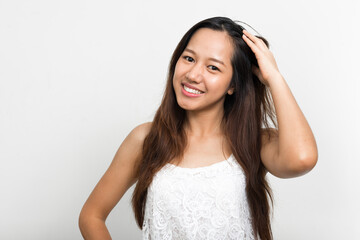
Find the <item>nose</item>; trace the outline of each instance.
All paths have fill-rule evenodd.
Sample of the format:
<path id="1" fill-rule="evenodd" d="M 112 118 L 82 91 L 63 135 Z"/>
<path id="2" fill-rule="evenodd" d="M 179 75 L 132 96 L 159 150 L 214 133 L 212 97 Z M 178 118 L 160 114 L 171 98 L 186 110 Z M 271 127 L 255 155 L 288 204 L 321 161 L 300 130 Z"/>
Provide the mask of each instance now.
<path id="1" fill-rule="evenodd" d="M 197 82 L 197 83 L 202 81 L 203 77 L 203 70 L 202 66 L 199 62 L 195 64 L 194 64 L 189 70 L 186 75 L 186 78 L 192 82 Z"/>

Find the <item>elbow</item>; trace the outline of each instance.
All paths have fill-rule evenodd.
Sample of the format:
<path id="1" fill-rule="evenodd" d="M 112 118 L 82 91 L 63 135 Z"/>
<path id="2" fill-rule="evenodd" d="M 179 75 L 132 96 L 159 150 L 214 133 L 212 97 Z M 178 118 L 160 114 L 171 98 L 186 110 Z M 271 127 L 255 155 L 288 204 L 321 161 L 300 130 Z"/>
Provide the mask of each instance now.
<path id="1" fill-rule="evenodd" d="M 300 159 L 299 161 L 302 167 L 303 172 L 306 173 L 310 171 L 316 166 L 318 158 L 317 155 L 313 155 L 309 156 L 305 158 Z"/>
<path id="2" fill-rule="evenodd" d="M 313 148 L 316 150 L 306 151 L 297 151 L 290 153 L 286 155 L 282 155 L 278 157 L 277 165 L 278 167 L 274 169 L 271 173 L 276 176 L 280 178 L 292 178 L 301 176 L 311 171 L 316 165 L 318 160 L 318 156 L 317 149 Z"/>
<path id="3" fill-rule="evenodd" d="M 80 230 L 81 233 L 83 233 L 86 226 L 86 225 L 88 218 L 84 213 L 84 211 L 82 210 L 79 215 L 78 222 L 78 226 Z"/>
<path id="4" fill-rule="evenodd" d="M 309 172 L 315 167 L 317 163 L 318 157 L 317 151 L 314 151 L 314 152 L 303 154 L 297 157 L 293 162 L 292 166 L 292 170 L 295 176 L 300 176 L 305 174 Z"/>
<path id="5" fill-rule="evenodd" d="M 78 226 L 83 236 L 89 227 L 92 223 L 93 217 L 85 207 L 83 207 L 79 215 L 78 220 Z"/>
<path id="6" fill-rule="evenodd" d="M 78 219 L 78 225 L 80 232 L 84 239 L 93 239 L 93 235 L 95 234 L 99 234 L 95 231 L 98 231 L 99 227 L 99 220 L 90 215 L 86 214 L 83 213 L 85 212 L 81 212 Z"/>
<path id="7" fill-rule="evenodd" d="M 298 162 L 299 162 L 301 167 L 299 167 L 303 170 L 304 174 L 310 171 L 316 166 L 318 159 L 318 152 L 316 143 L 315 141 L 311 144 L 310 144 L 305 148 L 301 151 L 299 152 L 298 157 Z"/>
<path id="8" fill-rule="evenodd" d="M 107 217 L 104 217 L 100 214 L 92 209 L 91 209 L 85 205 L 84 206 L 81 211 L 78 218 L 78 226 L 82 234 L 86 232 L 90 229 L 94 228 L 95 225 L 101 224 L 105 224 L 106 218 Z"/>

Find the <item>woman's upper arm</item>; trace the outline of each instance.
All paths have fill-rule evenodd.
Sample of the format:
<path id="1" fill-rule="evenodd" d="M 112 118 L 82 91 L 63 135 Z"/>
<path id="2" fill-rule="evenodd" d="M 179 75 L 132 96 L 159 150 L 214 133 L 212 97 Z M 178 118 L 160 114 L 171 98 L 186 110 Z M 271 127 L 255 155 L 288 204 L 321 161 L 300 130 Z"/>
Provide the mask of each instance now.
<path id="1" fill-rule="evenodd" d="M 277 176 L 281 175 L 281 171 L 277 165 L 276 160 L 277 160 L 279 156 L 278 141 L 278 133 L 276 129 L 273 129 L 269 128 L 267 129 L 262 129 L 261 140 L 262 144 L 261 149 L 261 158 L 262 162 L 267 170 L 268 171 L 274 175 Z"/>
<path id="2" fill-rule="evenodd" d="M 314 167 L 313 160 L 309 161 L 301 159 L 299 156 L 301 155 L 300 153 L 294 154 L 281 154 L 280 149 L 279 142 L 279 138 L 278 129 L 269 128 L 267 129 L 263 129 L 262 136 L 261 159 L 267 171 L 276 176 L 280 178 L 288 178 L 300 176 L 308 172 Z"/>
<path id="3" fill-rule="evenodd" d="M 94 216 L 105 220 L 110 212 L 119 201 L 125 193 L 137 180 L 135 176 L 135 164 L 141 160 L 143 142 L 149 131 L 151 126 L 151 121 L 140 125 L 133 129 L 124 140 L 117 151 L 111 164 L 94 189 L 85 203 L 81 212 L 81 215 Z"/>

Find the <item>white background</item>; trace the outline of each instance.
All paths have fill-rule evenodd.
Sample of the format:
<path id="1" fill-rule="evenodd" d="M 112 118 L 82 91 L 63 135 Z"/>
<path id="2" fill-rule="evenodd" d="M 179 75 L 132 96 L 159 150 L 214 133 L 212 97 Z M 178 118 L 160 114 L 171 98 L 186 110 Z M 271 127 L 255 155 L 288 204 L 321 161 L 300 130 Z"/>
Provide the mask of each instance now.
<path id="1" fill-rule="evenodd" d="M 269 1 L 102 1 L 68 0 L 58 1 L 34 0 L 0 0 L 0 239 L 81 239 L 78 223 L 78 215 L 86 199 L 109 165 L 118 147 L 129 132 L 139 124 L 151 120 L 160 102 L 165 84 L 167 69 L 172 52 L 182 36 L 190 27 L 202 19 L 220 15 L 247 22 L 268 39 L 281 71 L 311 126 L 317 141 L 319 152 L 318 164 L 312 172 L 300 178 L 288 179 L 269 178 L 275 197 L 273 225 L 274 237 L 281 240 L 320 239 L 353 239 L 360 235 L 359 220 L 359 159 L 359 67 L 359 1 L 289 1 L 285 0 Z M 136 226 L 130 203 L 131 187 L 108 217 L 107 224 L 113 239 L 141 239 L 141 232 Z"/>

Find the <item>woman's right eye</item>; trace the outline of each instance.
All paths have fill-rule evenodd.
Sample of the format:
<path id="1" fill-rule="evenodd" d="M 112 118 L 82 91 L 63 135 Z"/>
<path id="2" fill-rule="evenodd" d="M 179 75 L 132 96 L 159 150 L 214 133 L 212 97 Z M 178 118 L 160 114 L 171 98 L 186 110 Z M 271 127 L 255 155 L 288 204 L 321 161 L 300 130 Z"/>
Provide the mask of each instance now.
<path id="1" fill-rule="evenodd" d="M 191 62 L 195 61 L 194 60 L 192 57 L 188 56 L 184 56 L 183 58 L 188 61 Z"/>

